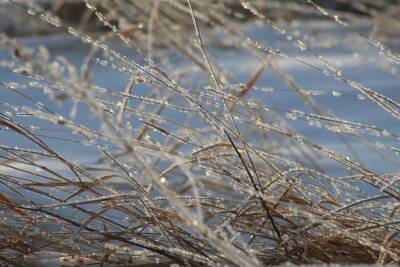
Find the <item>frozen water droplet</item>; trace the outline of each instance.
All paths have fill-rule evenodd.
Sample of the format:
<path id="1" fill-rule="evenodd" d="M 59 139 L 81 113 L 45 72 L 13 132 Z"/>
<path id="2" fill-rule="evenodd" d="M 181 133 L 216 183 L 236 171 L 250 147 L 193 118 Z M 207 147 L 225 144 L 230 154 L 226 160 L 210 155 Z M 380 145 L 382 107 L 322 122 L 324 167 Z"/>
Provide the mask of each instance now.
<path id="1" fill-rule="evenodd" d="M 65 122 L 65 121 L 64 117 L 60 115 L 60 116 L 57 117 L 57 123 L 60 124 L 64 124 Z"/>
<path id="2" fill-rule="evenodd" d="M 27 12 L 28 14 L 33 16 L 37 14 L 36 10 L 32 9 L 33 8 L 28 8 Z"/>
<path id="3" fill-rule="evenodd" d="M 298 46 L 301 51 L 304 51 L 308 48 L 306 46 L 302 41 L 298 40 L 297 41 Z"/>
<path id="4" fill-rule="evenodd" d="M 382 132 L 382 135 L 385 136 L 390 136 L 391 135 L 390 132 L 388 132 L 385 128 Z"/>

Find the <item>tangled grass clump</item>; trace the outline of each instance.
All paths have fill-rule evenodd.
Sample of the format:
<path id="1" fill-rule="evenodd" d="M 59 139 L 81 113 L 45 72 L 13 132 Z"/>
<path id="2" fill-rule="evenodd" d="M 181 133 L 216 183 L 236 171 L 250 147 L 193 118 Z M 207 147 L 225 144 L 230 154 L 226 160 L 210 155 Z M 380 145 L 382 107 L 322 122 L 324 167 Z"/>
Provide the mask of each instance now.
<path id="1" fill-rule="evenodd" d="M 301 264 L 339 263 L 398 264 L 400 252 L 399 225 L 399 131 L 400 106 L 397 92 L 363 85 L 324 52 L 353 49 L 346 59 L 398 79 L 400 56 L 391 46 L 391 40 L 380 41 L 382 21 L 399 23 L 397 18 L 371 2 L 336 1 L 351 7 L 350 11 L 319 5 L 317 1 L 237 1 L 187 0 L 164 1 L 108 0 L 55 1 L 48 5 L 27 1 L 9 0 L 6 4 L 23 12 L 25 22 L 37 20 L 53 30 L 56 41 L 48 47 L 4 34 L 0 35 L 1 59 L 0 102 L 0 264 L 15 266 L 35 265 L 40 266 L 78 265 L 125 266 L 177 265 L 188 266 L 262 266 L 286 263 Z M 310 14 L 318 18 L 317 25 L 322 28 L 334 25 L 335 33 L 320 36 L 318 31 L 306 32 Z M 69 4 L 82 8 L 78 22 L 71 23 L 58 10 Z M 77 60 L 67 55 L 78 40 L 83 56 Z M 316 79 L 321 87 L 315 90 L 304 87 L 311 79 Z M 364 114 L 357 116 L 346 111 L 358 106 Z M 304 77 L 297 78 L 290 68 L 295 64 Z M 267 37 L 255 34 L 260 30 L 270 30 Z M 342 39 L 337 36 L 339 29 L 348 34 Z M 318 48 L 319 37 L 327 44 Z M 338 89 L 329 88 L 328 83 L 334 84 Z"/>

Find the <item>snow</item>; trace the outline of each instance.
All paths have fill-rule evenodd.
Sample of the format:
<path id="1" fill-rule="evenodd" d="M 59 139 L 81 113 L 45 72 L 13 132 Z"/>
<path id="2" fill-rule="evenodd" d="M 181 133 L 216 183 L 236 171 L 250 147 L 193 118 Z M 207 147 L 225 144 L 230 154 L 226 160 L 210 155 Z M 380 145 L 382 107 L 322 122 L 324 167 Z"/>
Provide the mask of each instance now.
<path id="1" fill-rule="evenodd" d="M 317 68 L 327 68 L 318 57 L 306 51 L 302 51 L 267 27 L 251 27 L 245 32 L 250 38 L 280 49 L 291 58 L 271 56 L 271 62 L 288 73 L 303 90 L 311 90 L 321 92 L 313 98 L 334 117 L 358 123 L 376 126 L 391 133 L 398 134 L 400 129 L 398 121 L 362 95 L 348 85 L 340 82 L 315 69 L 292 59 L 297 58 Z M 347 76 L 363 85 L 391 98 L 398 103 L 400 95 L 399 88 L 399 76 L 390 74 L 379 68 L 379 63 L 395 68 L 399 66 L 379 54 L 378 50 L 361 37 L 347 31 L 334 23 L 318 22 L 296 22 L 296 27 L 302 31 L 302 36 L 310 36 L 310 40 L 303 40 L 312 44 L 313 50 L 337 67 Z M 257 82 L 253 91 L 248 95 L 248 99 L 255 99 L 266 107 L 273 109 L 284 117 L 285 113 L 299 110 L 309 114 L 315 113 L 290 87 L 267 67 Z M 259 59 L 242 50 L 216 47 L 207 47 L 219 66 L 223 66 L 225 72 L 229 73 L 235 83 L 246 83 L 261 64 Z M 21 38 L 22 43 L 32 47 L 43 45 L 49 50 L 52 59 L 61 55 L 76 66 L 81 66 L 91 47 L 82 43 L 70 36 L 59 35 L 54 36 Z M 347 156 L 353 157 L 347 146 L 332 132 L 312 121 L 298 119 L 288 121 L 291 127 L 314 142 Z M 44 130 L 42 138 L 52 147 L 68 159 L 78 163 L 89 162 L 98 154 L 96 145 L 89 143 L 85 146 L 67 140 L 75 138 L 70 134 L 60 132 L 56 136 L 61 138 L 65 136 L 66 140 L 56 140 L 46 135 L 54 135 L 54 132 Z M 382 150 L 381 153 L 391 158 L 391 162 L 382 160 L 381 155 L 371 153 L 367 147 L 352 138 L 345 138 L 357 153 L 358 160 L 374 172 L 381 173 L 399 172 L 399 156 L 392 152 Z M 123 91 L 129 79 L 128 75 L 94 63 L 93 83 L 112 92 Z M 73 103 L 69 101 L 65 103 L 49 100 L 43 93 L 27 88 L 26 92 L 37 100 L 56 110 L 64 117 L 70 119 L 70 113 Z M 11 110 L 5 103 L 15 105 L 30 105 L 13 91 L 0 87 L 0 112 L 4 113 Z M 2 128 L 0 132 L 0 144 L 16 145 L 28 149 L 37 149 L 31 143 Z M 97 127 L 99 122 L 86 106 L 79 104 L 75 123 L 84 123 L 89 127 Z M 2 82 L 19 82 L 26 83 L 27 79 L 9 72 L 4 67 L 0 69 Z M 55 128 L 52 124 L 37 120 L 19 118 L 20 122 L 42 128 Z M 370 136 L 371 140 L 378 140 L 388 145 L 398 147 L 399 141 L 394 138 Z M 179 56 L 165 53 L 176 66 L 181 67 L 188 63 Z M 132 58 L 138 57 L 124 46 L 114 42 L 113 47 Z M 334 174 L 343 173 L 335 169 L 336 164 L 329 167 L 330 162 L 325 162 L 327 170 Z M 6 51 L 0 50 L 0 61 L 10 57 Z M 362 31 L 366 31 L 368 25 L 361 23 L 357 27 Z M 272 93 L 261 88 L 273 87 Z M 59 171 L 60 165 L 51 165 Z M 15 173 L 16 170 L 9 169 L 7 173 Z M 0 171 L 5 173 L 3 166 Z M 320 32 L 310 35 L 317 30 Z"/>

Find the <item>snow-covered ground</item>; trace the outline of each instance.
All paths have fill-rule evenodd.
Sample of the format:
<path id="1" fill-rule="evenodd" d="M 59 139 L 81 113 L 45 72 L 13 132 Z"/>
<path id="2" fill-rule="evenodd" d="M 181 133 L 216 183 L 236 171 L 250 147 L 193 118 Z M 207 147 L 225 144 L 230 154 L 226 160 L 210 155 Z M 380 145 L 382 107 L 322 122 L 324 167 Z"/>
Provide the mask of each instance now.
<path id="1" fill-rule="evenodd" d="M 305 120 L 302 113 L 315 114 L 315 110 L 311 109 L 300 96 L 296 93 L 270 69 L 266 68 L 250 93 L 247 99 L 253 99 L 287 119 L 290 127 L 314 142 L 351 158 L 377 173 L 391 173 L 399 171 L 399 159 L 394 150 L 398 149 L 399 139 L 389 135 L 399 135 L 400 126 L 397 120 L 359 92 L 344 83 L 327 76 L 317 68 L 328 69 L 321 59 L 307 51 L 302 51 L 291 42 L 269 28 L 263 27 L 250 27 L 245 31 L 249 37 L 266 45 L 279 49 L 289 57 L 271 56 L 273 64 L 290 75 L 306 94 L 311 95 L 324 110 L 333 117 L 349 121 L 377 127 L 384 131 L 373 135 L 365 135 L 373 142 L 377 140 L 387 146 L 392 146 L 391 152 L 384 148 L 379 153 L 371 152 L 367 145 L 346 136 L 347 146 L 336 134 L 322 126 L 318 119 Z M 292 34 L 300 36 L 318 54 L 333 65 L 341 69 L 342 74 L 379 93 L 388 96 L 398 103 L 400 97 L 398 64 L 381 55 L 376 47 L 372 46 L 366 39 L 334 23 L 323 21 L 293 22 Z M 85 146 L 68 140 L 78 139 L 71 133 L 56 132 L 57 127 L 39 120 L 17 116 L 19 121 L 25 125 L 29 125 L 52 147 L 72 162 L 91 163 L 98 153 L 95 145 L 88 142 Z M 232 83 L 246 83 L 261 64 L 259 59 L 242 50 L 216 46 L 206 46 L 216 63 L 229 75 Z M 49 51 L 52 59 L 62 56 L 79 68 L 90 50 L 89 46 L 70 36 L 64 35 L 52 35 L 54 36 L 21 38 L 21 42 L 29 47 L 45 46 Z M 0 50 L 0 59 L 4 63 L 0 70 L 1 83 L 15 82 L 28 84 L 27 88 L 22 91 L 56 111 L 65 118 L 69 118 L 73 103 L 69 101 L 63 102 L 50 100 L 41 92 L 32 89 L 32 80 L 10 72 L 4 61 L 10 58 L 8 50 Z M 93 83 L 112 92 L 123 91 L 129 79 L 128 75 L 95 63 L 93 69 Z M 31 106 L 31 102 L 2 86 L 0 92 L 0 113 L 12 112 L 10 105 Z M 0 133 L 0 144 L 29 149 L 35 148 L 27 139 L 17 136 L 3 127 Z M 88 127 L 97 127 L 99 122 L 86 106 L 80 104 L 74 122 L 78 124 L 83 123 Z M 170 57 L 173 66 L 182 67 L 189 63 L 180 57 L 166 52 L 164 57 Z M 135 55 L 127 48 L 114 42 L 112 46 L 123 54 L 135 59 Z M 331 169 L 327 161 L 324 169 L 332 174 L 340 174 L 333 164 Z M 369 26 L 361 21 L 356 27 L 361 32 L 368 32 Z M 0 172 L 14 173 L 18 171 L 2 166 Z M 57 171 L 62 172 L 62 166 L 52 165 Z M 391 68 L 392 75 L 382 68 Z M 384 156 L 391 160 L 383 160 Z M 56 139 L 61 137 L 67 140 Z"/>

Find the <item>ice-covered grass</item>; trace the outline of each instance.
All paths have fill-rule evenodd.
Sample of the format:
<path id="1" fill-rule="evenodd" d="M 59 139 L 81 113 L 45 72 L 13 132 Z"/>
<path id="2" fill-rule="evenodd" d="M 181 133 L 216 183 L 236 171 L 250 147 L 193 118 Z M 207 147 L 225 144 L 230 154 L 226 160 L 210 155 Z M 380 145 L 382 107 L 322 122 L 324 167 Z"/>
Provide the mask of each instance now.
<path id="1" fill-rule="evenodd" d="M 210 1 L 85 1 L 87 12 L 98 19 L 109 30 L 101 33 L 89 33 L 69 25 L 32 2 L 8 1 L 28 16 L 57 29 L 58 34 L 42 37 L 13 38 L 4 34 L 0 38 L 0 262 L 12 265 L 36 264 L 44 266 L 98 264 L 143 266 L 159 263 L 165 265 L 174 263 L 185 266 L 258 266 L 284 263 L 398 263 L 400 248 L 398 234 L 399 180 L 399 53 L 370 34 L 375 19 L 324 9 L 312 1 L 289 7 L 321 15 L 320 19 L 300 20 L 283 16 L 280 20 L 270 19 L 261 2 L 243 2 L 239 5 Z M 360 3 L 367 11 L 376 11 Z"/>

